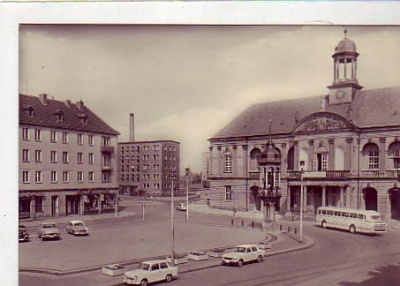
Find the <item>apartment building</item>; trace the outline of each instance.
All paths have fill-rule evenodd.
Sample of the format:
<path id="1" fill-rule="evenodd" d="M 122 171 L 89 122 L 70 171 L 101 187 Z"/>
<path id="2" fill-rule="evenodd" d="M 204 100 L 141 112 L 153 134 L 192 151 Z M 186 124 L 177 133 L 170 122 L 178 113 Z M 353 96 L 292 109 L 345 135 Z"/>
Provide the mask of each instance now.
<path id="1" fill-rule="evenodd" d="M 299 99 L 262 103 L 252 105 L 211 138 L 209 150 L 209 179 L 211 183 L 211 206 L 218 208 L 233 208 L 249 210 L 256 208 L 257 190 L 262 189 L 264 184 L 260 172 L 260 157 L 266 149 L 272 146 L 280 161 L 278 168 L 279 192 L 280 199 L 277 208 L 282 214 L 299 211 L 300 203 L 301 186 L 304 186 L 303 209 L 313 214 L 319 206 L 335 206 L 377 210 L 387 217 L 400 218 L 400 192 L 399 185 L 400 149 L 400 86 L 366 90 L 360 85 L 357 78 L 358 53 L 355 42 L 345 37 L 336 45 L 333 55 L 333 79 L 326 94 Z"/>
<path id="2" fill-rule="evenodd" d="M 73 103 L 69 100 L 63 101 L 51 99 L 45 94 L 34 96 L 20 94 L 19 99 L 19 168 L 20 172 L 19 181 L 19 218 L 27 218 L 56 217 L 64 215 L 98 213 L 116 210 L 118 195 L 118 185 L 116 152 L 118 132 L 112 128 L 80 101 Z"/>

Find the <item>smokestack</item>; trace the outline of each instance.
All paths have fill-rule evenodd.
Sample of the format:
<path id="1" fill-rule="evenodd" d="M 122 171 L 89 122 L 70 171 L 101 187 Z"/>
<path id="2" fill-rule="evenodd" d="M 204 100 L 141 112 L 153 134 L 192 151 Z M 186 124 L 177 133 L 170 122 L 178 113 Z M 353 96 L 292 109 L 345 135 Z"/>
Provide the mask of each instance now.
<path id="1" fill-rule="evenodd" d="M 134 126 L 134 113 L 130 113 L 130 129 L 129 138 L 129 142 L 133 142 L 135 141 Z"/>

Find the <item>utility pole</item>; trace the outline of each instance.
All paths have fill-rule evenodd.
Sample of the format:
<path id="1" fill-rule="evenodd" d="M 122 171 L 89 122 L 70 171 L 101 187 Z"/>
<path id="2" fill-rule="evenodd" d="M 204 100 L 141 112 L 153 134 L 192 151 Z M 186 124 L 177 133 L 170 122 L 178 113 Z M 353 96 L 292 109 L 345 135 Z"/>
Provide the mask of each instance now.
<path id="1" fill-rule="evenodd" d="M 174 174 L 172 174 L 171 177 L 171 265 L 174 266 L 174 261 L 175 257 L 174 250 Z"/>

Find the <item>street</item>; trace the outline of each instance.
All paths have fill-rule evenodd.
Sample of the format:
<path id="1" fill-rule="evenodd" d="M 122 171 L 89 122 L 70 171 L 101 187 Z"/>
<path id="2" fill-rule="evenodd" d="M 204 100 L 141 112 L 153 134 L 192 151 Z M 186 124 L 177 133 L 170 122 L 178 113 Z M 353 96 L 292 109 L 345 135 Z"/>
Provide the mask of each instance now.
<path id="1" fill-rule="evenodd" d="M 397 244 L 400 238 L 400 230 L 389 230 L 387 234 L 377 236 L 356 234 L 335 230 L 327 230 L 313 226 L 313 222 L 309 221 L 304 224 L 304 234 L 315 239 L 316 243 L 313 247 L 305 250 L 268 257 L 260 264 L 252 263 L 241 268 L 225 266 L 221 266 L 180 274 L 178 280 L 172 281 L 173 285 L 339 285 L 396 285 L 400 277 L 399 272 L 400 250 Z M 141 204 L 133 205 L 135 216 L 115 220 L 91 221 L 87 224 L 91 229 L 91 235 L 87 237 L 74 237 L 65 233 L 65 226 L 61 226 L 62 240 L 41 242 L 31 229 L 32 242 L 20 244 L 20 266 L 40 268 L 51 262 L 55 269 L 62 267 L 63 260 L 73 264 L 75 269 L 89 266 L 82 262 L 89 260 L 91 264 L 100 266 L 111 262 L 115 258 L 118 262 L 132 259 L 132 254 L 129 249 L 140 243 L 142 251 L 135 252 L 135 258 L 142 258 L 170 253 L 169 203 L 156 202 L 146 207 L 146 220 L 142 221 Z M 181 252 L 193 250 L 188 242 L 194 243 L 200 249 L 212 248 L 211 241 L 224 241 L 228 237 L 238 244 L 245 230 L 241 228 L 220 227 L 221 233 L 212 231 L 212 225 L 229 225 L 228 217 L 219 217 L 198 213 L 191 213 L 191 224 L 185 223 L 185 212 L 176 212 L 176 251 Z M 98 271 L 64 276 L 57 276 L 27 273 L 20 273 L 20 285 L 122 285 L 122 277 L 117 284 L 115 278 L 104 284 L 104 278 Z M 152 230 L 145 227 L 150 222 L 153 227 L 158 227 L 157 231 L 165 242 L 162 249 L 154 249 L 160 242 L 156 242 L 151 234 Z M 263 235 L 259 232 L 255 230 L 246 233 L 255 239 Z M 298 222 L 285 222 L 286 225 L 296 226 Z M 82 255 L 89 256 L 82 260 Z M 145 255 L 151 252 L 155 255 Z"/>

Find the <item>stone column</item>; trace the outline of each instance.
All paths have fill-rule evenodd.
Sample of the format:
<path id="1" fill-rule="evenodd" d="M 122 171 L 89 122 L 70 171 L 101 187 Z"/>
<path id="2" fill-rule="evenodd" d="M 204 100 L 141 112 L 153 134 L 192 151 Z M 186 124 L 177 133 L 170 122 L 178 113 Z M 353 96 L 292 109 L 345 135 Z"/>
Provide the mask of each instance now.
<path id="1" fill-rule="evenodd" d="M 208 153 L 209 159 L 209 173 L 212 178 L 214 176 L 213 171 L 213 163 L 214 165 L 213 158 L 213 146 L 210 146 L 209 149 L 209 155 Z"/>
<path id="2" fill-rule="evenodd" d="M 289 185 L 287 188 L 287 212 L 291 212 L 291 188 Z"/>
<path id="3" fill-rule="evenodd" d="M 312 139 L 308 141 L 309 147 L 309 153 L 308 164 L 308 168 L 306 169 L 310 170 L 314 170 L 314 140 Z"/>
<path id="4" fill-rule="evenodd" d="M 80 196 L 79 205 L 79 214 L 82 215 L 84 214 L 84 196 L 86 195 L 82 195 Z"/>
<path id="5" fill-rule="evenodd" d="M 340 187 L 340 191 L 339 204 L 340 207 L 344 207 L 344 192 L 343 187 Z"/>
<path id="6" fill-rule="evenodd" d="M 281 157 L 282 161 L 281 168 L 281 174 L 286 174 L 287 172 L 287 156 L 286 143 L 282 143 L 281 146 Z"/>
<path id="7" fill-rule="evenodd" d="M 98 213 L 100 214 L 102 210 L 102 206 L 101 195 L 101 193 L 98 198 Z"/>
<path id="8" fill-rule="evenodd" d="M 385 137 L 381 137 L 380 139 L 379 137 L 379 143 L 380 141 L 379 148 L 379 171 L 382 173 L 384 173 L 386 169 L 386 139 Z"/>
<path id="9" fill-rule="evenodd" d="M 304 211 L 307 211 L 308 209 L 307 194 L 308 190 L 307 185 L 306 187 L 303 183 L 303 207 Z"/>
<path id="10" fill-rule="evenodd" d="M 335 151 L 334 140 L 335 139 L 331 138 L 327 141 L 329 142 L 328 165 L 328 170 L 335 170 Z"/>
<path id="11" fill-rule="evenodd" d="M 348 137 L 347 139 L 346 137 L 346 142 L 345 159 L 345 170 L 347 170 L 351 171 L 352 157 L 352 144 L 354 140 L 352 137 Z M 359 154 L 358 155 L 359 157 Z"/>
<path id="12" fill-rule="evenodd" d="M 326 186 L 322 186 L 322 205 L 323 207 L 326 206 Z"/>
<path id="13" fill-rule="evenodd" d="M 221 157 L 221 152 L 222 148 L 223 147 L 219 146 L 217 148 L 217 172 L 218 170 L 217 176 L 221 176 L 223 174 L 222 161 L 221 163 L 222 158 Z"/>
<path id="14" fill-rule="evenodd" d="M 237 176 L 238 174 L 238 164 L 239 166 L 238 161 L 237 150 L 237 146 L 235 145 L 233 145 L 232 150 L 233 148 L 232 157 L 232 174 L 233 176 Z"/>
<path id="15" fill-rule="evenodd" d="M 294 141 L 293 143 L 294 155 L 294 170 L 299 170 L 299 152 L 298 141 Z"/>

